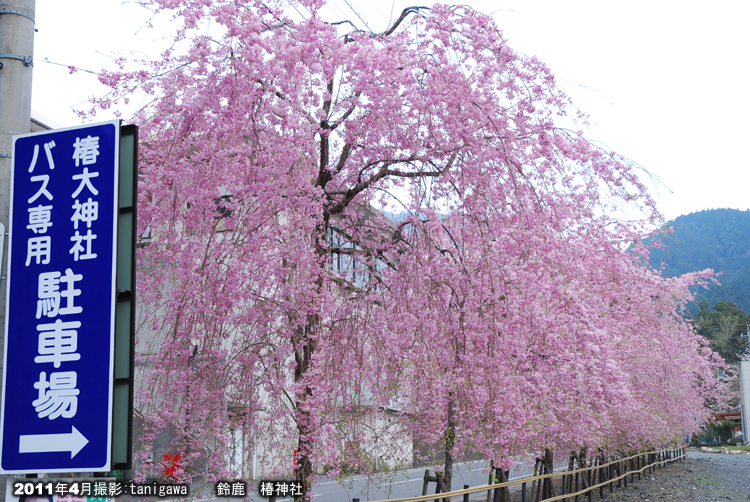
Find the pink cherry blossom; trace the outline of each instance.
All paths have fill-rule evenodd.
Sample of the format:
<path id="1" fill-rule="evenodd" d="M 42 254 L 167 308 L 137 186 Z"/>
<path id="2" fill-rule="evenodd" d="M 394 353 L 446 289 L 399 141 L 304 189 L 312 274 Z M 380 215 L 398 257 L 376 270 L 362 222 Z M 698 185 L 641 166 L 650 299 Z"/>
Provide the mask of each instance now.
<path id="1" fill-rule="evenodd" d="M 501 466 L 548 450 L 617 452 L 667 444 L 696 429 L 708 416 L 707 404 L 720 395 L 714 372 L 722 364 L 681 315 L 692 286 L 711 280 L 710 272 L 666 279 L 648 267 L 641 238 L 663 221 L 632 163 L 557 125 L 566 115 L 586 124 L 543 63 L 511 49 L 492 19 L 463 6 L 408 9 L 385 33 L 348 32 L 317 17 L 323 0 L 297 2 L 311 17 L 298 22 L 285 15 L 286 2 L 250 0 L 142 0 L 149 8 L 172 12 L 179 25 L 174 46 L 158 61 L 141 61 L 137 70 L 103 72 L 101 80 L 113 89 L 99 104 L 104 108 L 141 91 L 151 98 L 133 120 L 141 126 L 139 220 L 142 237 L 139 252 L 139 431 L 144 459 L 158 434 L 171 430 L 171 451 L 181 454 L 183 481 L 199 473 L 213 480 L 231 476 L 230 447 L 233 431 L 243 431 L 246 451 L 261 448 L 261 463 L 281 474 L 292 471 L 290 451 L 300 450 L 296 475 L 307 484 L 324 467 L 336 474 L 345 463 L 370 473 L 380 460 L 402 457 L 400 446 L 416 440 L 446 454 L 445 472 L 464 454 L 478 451 Z M 623 206 L 641 219 L 623 222 L 610 215 Z"/>

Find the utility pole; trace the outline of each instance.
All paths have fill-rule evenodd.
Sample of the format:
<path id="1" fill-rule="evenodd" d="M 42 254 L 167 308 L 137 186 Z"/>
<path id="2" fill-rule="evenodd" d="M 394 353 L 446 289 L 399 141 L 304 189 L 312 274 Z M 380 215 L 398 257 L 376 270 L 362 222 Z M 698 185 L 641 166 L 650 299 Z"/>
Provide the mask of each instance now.
<path id="1" fill-rule="evenodd" d="M 8 220 L 12 139 L 13 135 L 29 133 L 30 129 L 31 87 L 32 80 L 35 4 L 35 0 L 0 0 L 0 222 L 7 226 Z M 4 266 L 1 275 L 5 276 Z"/>
<path id="2" fill-rule="evenodd" d="M 32 85 L 35 0 L 0 0 L 0 222 L 4 226 L 3 233 L 7 232 L 9 218 L 12 141 L 12 135 L 30 133 L 31 83 Z M 3 239 L 2 258 L 0 262 L 0 326 L 4 334 L 5 320 L 5 311 L 7 239 Z"/>
<path id="3" fill-rule="evenodd" d="M 0 346 L 4 345 L 6 292 L 7 239 L 5 235 L 9 226 L 10 186 L 12 158 L 12 135 L 30 133 L 31 86 L 32 82 L 35 6 L 35 0 L 0 0 L 0 221 L 2 234 L 0 262 Z M 0 476 L 0 500 L 5 500 L 7 476 Z"/>

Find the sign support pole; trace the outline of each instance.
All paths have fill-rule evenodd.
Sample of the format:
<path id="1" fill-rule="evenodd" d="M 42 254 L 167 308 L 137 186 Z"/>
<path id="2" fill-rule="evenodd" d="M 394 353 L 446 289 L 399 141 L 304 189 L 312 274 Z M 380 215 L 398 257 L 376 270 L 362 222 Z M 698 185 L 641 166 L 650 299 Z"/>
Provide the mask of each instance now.
<path id="1" fill-rule="evenodd" d="M 137 226 L 136 222 L 137 196 L 137 162 L 138 128 L 135 124 L 121 127 L 120 144 L 120 167 L 117 274 L 116 284 L 117 292 L 115 334 L 115 361 L 112 470 L 120 470 L 132 469 L 132 443 L 133 421 L 135 320 L 136 258 Z"/>

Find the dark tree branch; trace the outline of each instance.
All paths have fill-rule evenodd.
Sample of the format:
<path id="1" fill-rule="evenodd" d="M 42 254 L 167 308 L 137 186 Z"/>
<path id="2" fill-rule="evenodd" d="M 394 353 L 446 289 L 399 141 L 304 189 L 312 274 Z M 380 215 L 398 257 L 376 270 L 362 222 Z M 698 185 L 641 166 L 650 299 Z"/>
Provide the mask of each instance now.
<path id="1" fill-rule="evenodd" d="M 325 113 L 325 118 L 321 120 L 320 125 L 322 130 L 320 133 L 320 156 L 319 171 L 317 179 L 317 184 L 323 188 L 333 176 L 328 169 L 329 157 L 329 137 L 328 133 L 331 129 L 327 119 L 330 112 L 334 82 L 331 78 L 327 84 L 328 98 L 323 104 L 323 109 Z"/>
<path id="2" fill-rule="evenodd" d="M 348 143 L 344 145 L 342 150 L 341 155 L 337 163 L 335 168 L 335 172 L 338 173 L 342 170 L 350 154 L 353 147 L 352 143 Z"/>
<path id="3" fill-rule="evenodd" d="M 386 170 L 385 175 L 390 176 L 406 178 L 431 177 L 439 176 L 443 172 L 441 171 L 415 172 L 404 172 L 396 170 Z"/>
<path id="4" fill-rule="evenodd" d="M 348 109 L 341 118 L 329 126 L 331 130 L 335 129 L 352 114 L 356 107 L 356 105 L 354 105 Z M 358 92 L 355 96 L 355 97 L 359 97 L 361 93 Z"/>
<path id="5" fill-rule="evenodd" d="M 354 29 L 356 31 L 360 31 L 358 27 L 348 20 L 344 20 L 342 21 L 333 22 L 325 23 L 334 26 L 340 25 L 344 24 L 348 24 L 351 25 Z"/>
<path id="6" fill-rule="evenodd" d="M 365 181 L 360 181 L 353 187 L 343 192 L 327 192 L 329 198 L 335 195 L 343 193 L 344 197 L 339 202 L 328 208 L 327 215 L 334 215 L 342 212 L 357 195 L 381 179 L 388 176 L 407 178 L 415 178 L 436 177 L 442 175 L 451 168 L 459 152 L 454 151 L 446 166 L 442 169 L 438 168 L 432 161 L 427 163 L 435 168 L 435 171 L 404 172 L 402 171 L 389 169 L 393 164 L 413 162 L 417 158 L 413 155 L 405 159 L 390 160 L 385 162 L 378 172 Z M 369 163 L 363 170 L 371 166 L 376 163 Z"/>
<path id="7" fill-rule="evenodd" d="M 410 14 L 419 13 L 420 10 L 428 10 L 431 8 L 424 6 L 413 6 L 404 9 L 398 19 L 394 22 L 390 28 L 383 33 L 383 35 L 387 36 L 393 33 L 398 27 Z"/>
<path id="8" fill-rule="evenodd" d="M 344 195 L 343 199 L 331 207 L 327 211 L 329 215 L 334 215 L 342 212 L 357 195 L 368 188 L 374 183 L 388 175 L 388 167 L 399 162 L 409 162 L 415 160 L 414 156 L 400 161 L 389 161 L 384 164 L 377 173 L 365 181 L 357 183 L 354 187 L 348 189 Z"/>

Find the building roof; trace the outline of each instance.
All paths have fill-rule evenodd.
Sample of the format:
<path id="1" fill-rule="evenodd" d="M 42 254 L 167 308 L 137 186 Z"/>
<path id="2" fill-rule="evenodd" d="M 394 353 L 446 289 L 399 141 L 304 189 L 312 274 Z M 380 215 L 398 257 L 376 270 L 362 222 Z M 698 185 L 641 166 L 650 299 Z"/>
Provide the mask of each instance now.
<path id="1" fill-rule="evenodd" d="M 718 413 L 713 415 L 713 420 L 718 421 L 727 420 L 741 422 L 741 412 L 729 412 L 727 413 Z"/>

